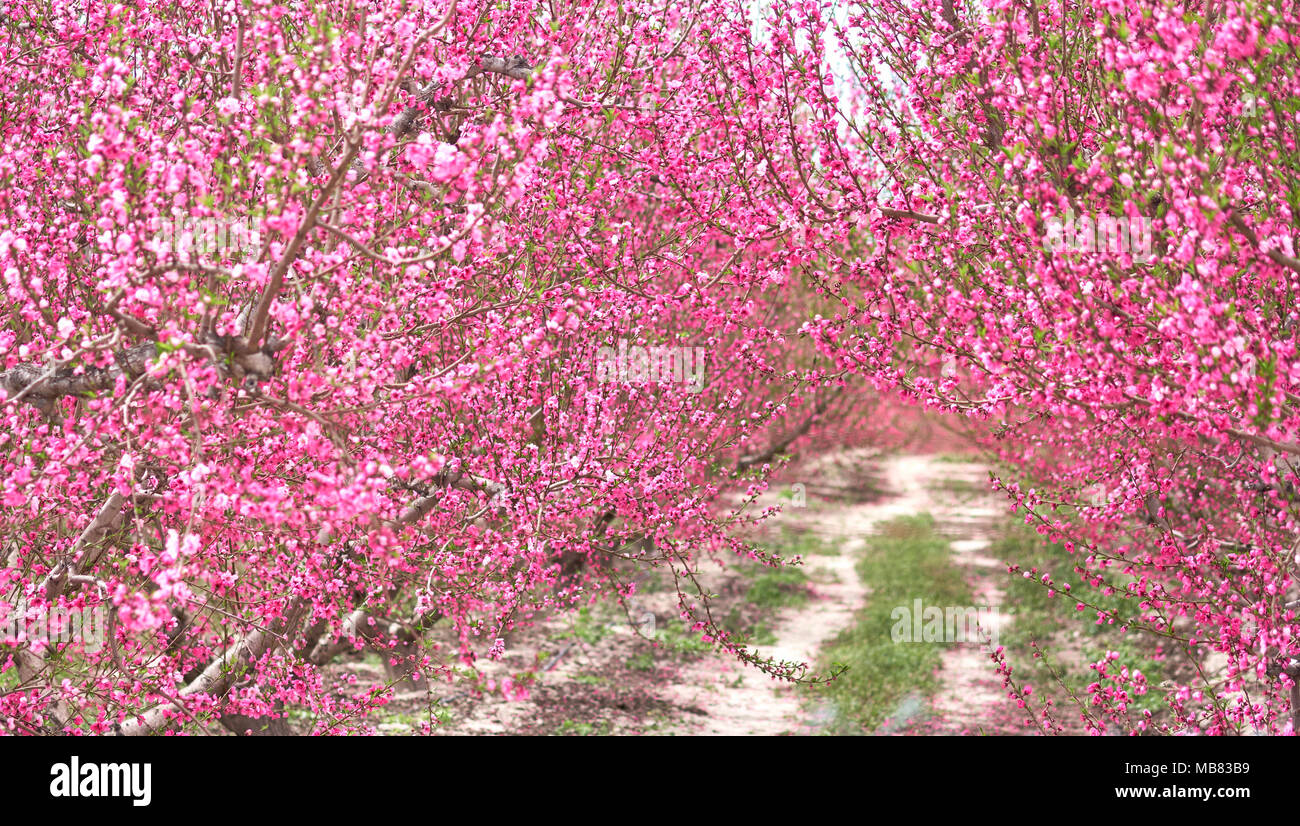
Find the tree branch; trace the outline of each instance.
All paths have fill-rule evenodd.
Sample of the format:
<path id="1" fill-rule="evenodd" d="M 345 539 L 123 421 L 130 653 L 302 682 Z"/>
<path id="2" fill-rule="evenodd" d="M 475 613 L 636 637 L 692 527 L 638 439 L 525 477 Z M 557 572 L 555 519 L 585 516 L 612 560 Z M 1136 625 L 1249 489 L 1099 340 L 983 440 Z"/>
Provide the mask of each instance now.
<path id="1" fill-rule="evenodd" d="M 1229 210 L 1228 215 L 1229 223 L 1246 237 L 1249 242 L 1256 250 L 1260 252 L 1260 243 L 1256 234 L 1252 228 L 1248 226 L 1236 212 Z M 1296 272 L 1300 272 L 1300 260 L 1285 254 L 1280 250 L 1274 249 L 1263 253 L 1272 261 L 1277 264 L 1288 268 Z"/>
<path id="2" fill-rule="evenodd" d="M 12 401 L 19 396 L 30 397 L 37 400 L 32 403 L 42 407 L 51 399 L 69 395 L 77 395 L 111 389 L 119 376 L 125 373 L 137 375 L 146 371 L 157 354 L 155 343 L 147 342 L 121 351 L 116 365 L 105 368 L 86 368 L 77 374 L 76 368 L 66 367 L 52 372 L 35 364 L 21 364 L 0 373 L 0 386 Z"/>
<path id="3" fill-rule="evenodd" d="M 275 646 L 282 644 L 285 638 L 290 636 L 306 611 L 308 603 L 299 597 L 284 615 L 273 624 L 274 630 L 259 629 L 247 635 L 230 647 L 181 690 L 176 700 L 157 705 L 137 716 L 135 720 L 121 724 L 118 729 L 119 734 L 125 736 L 142 736 L 152 734 L 170 727 L 177 715 L 184 711 L 180 703 L 186 697 L 201 694 L 221 695 L 228 691 L 238 676 Z"/>
<path id="4" fill-rule="evenodd" d="M 44 586 L 47 599 L 53 601 L 61 595 L 69 580 L 92 569 L 98 560 L 98 554 L 92 556 L 88 553 L 83 565 L 80 558 L 83 552 L 99 544 L 108 532 L 120 525 L 122 517 L 122 508 L 126 500 L 122 494 L 114 492 L 108 498 L 98 512 L 67 553 L 63 561 L 47 576 Z"/>

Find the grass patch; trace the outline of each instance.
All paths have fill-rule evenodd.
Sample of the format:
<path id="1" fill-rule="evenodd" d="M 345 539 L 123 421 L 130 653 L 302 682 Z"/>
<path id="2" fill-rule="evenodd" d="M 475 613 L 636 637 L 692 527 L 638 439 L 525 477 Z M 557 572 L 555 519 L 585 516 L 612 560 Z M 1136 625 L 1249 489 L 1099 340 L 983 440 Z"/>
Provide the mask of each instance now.
<path id="1" fill-rule="evenodd" d="M 752 627 L 750 634 L 749 644 L 761 646 L 775 645 L 778 642 L 774 632 L 765 622 L 759 622 Z"/>
<path id="2" fill-rule="evenodd" d="M 569 621 L 569 629 L 551 636 L 552 640 L 576 639 L 588 645 L 595 645 L 607 636 L 610 630 L 608 623 L 596 617 L 591 606 L 583 606 Z"/>
<path id="3" fill-rule="evenodd" d="M 808 578 L 802 569 L 791 567 L 765 568 L 754 580 L 744 598 L 750 603 L 766 609 L 775 609 L 801 605 L 807 601 L 808 595 L 807 586 Z"/>
<path id="4" fill-rule="evenodd" d="M 748 561 L 742 561 L 732 569 L 740 576 L 728 583 L 729 612 L 719 622 L 720 627 L 734 635 L 735 640 L 753 646 L 773 645 L 778 642 L 772 626 L 775 615 L 782 608 L 802 606 L 809 598 L 809 577 L 802 567 L 786 566 L 774 568 Z M 821 555 L 830 556 L 839 554 L 839 540 L 829 541 L 807 531 L 791 529 L 786 526 L 754 543 L 765 551 L 787 560 L 797 556 Z"/>
<path id="5" fill-rule="evenodd" d="M 564 720 L 555 730 L 555 734 L 561 736 L 601 736 L 610 734 L 612 726 L 608 721 L 582 722 L 571 720 Z"/>
<path id="6" fill-rule="evenodd" d="M 1077 611 L 1077 600 L 1065 592 L 1049 598 L 1048 589 L 1039 580 L 1039 575 L 1050 572 L 1058 582 L 1070 582 L 1086 600 L 1113 615 L 1126 616 L 1133 610 L 1133 603 L 1120 595 L 1131 578 L 1111 570 L 1106 576 L 1117 588 L 1117 593 L 1109 596 L 1081 585 L 1072 571 L 1074 560 L 1061 543 L 1050 543 L 1026 525 L 1009 520 L 990 549 L 994 557 L 1017 565 L 1034 576 L 1027 580 L 1020 574 L 1009 576 L 1005 585 L 1006 603 L 1014 608 L 1014 622 L 999 635 L 1019 678 L 1030 682 L 1057 702 L 1058 717 L 1067 722 L 1077 719 L 1068 694 L 1086 699 L 1088 686 L 1097 676 L 1086 664 L 1102 659 L 1108 650 L 1120 653 L 1119 662 L 1142 671 L 1151 685 L 1157 685 L 1168 677 L 1167 661 L 1160 659 L 1154 639 L 1139 632 L 1119 633 L 1117 625 L 1097 624 L 1095 610 Z M 1132 697 L 1130 716 L 1137 720 L 1145 709 L 1158 716 L 1166 709 L 1161 691 L 1152 691 Z M 1034 656 L 1033 642 L 1046 652 L 1046 658 Z M 1049 663 L 1066 685 L 1060 685 L 1049 670 Z"/>
<path id="7" fill-rule="evenodd" d="M 434 727 L 450 723 L 454 713 L 449 709 L 436 706 L 432 706 L 426 709 L 418 709 L 406 712 L 389 712 L 382 709 L 371 715 L 371 721 L 377 726 L 406 726 L 407 732 L 389 731 L 390 735 L 396 733 L 417 734 L 421 731 L 421 726 L 425 723 L 431 723 Z"/>
<path id="8" fill-rule="evenodd" d="M 979 463 L 983 460 L 978 454 L 971 454 L 943 453 L 934 457 L 934 461 L 939 463 L 960 464 L 970 464 Z"/>
<path id="9" fill-rule="evenodd" d="M 880 534 L 871 538 L 856 570 L 871 593 L 867 606 L 859 613 L 855 625 L 841 633 L 823 652 L 824 668 L 835 662 L 848 666 L 848 670 L 830 685 L 813 690 L 833 703 L 837 720 L 833 727 L 847 731 L 872 731 L 881 725 L 909 693 L 932 694 L 938 684 L 935 672 L 941 664 L 941 646 L 933 644 L 894 643 L 890 633 L 896 622 L 891 613 L 899 606 L 911 606 L 918 597 L 927 606 L 970 606 L 973 597 L 960 569 L 951 562 L 948 541 L 935 532 L 933 518 L 927 515 L 895 519 L 882 525 Z"/>
<path id="10" fill-rule="evenodd" d="M 647 648 L 629 657 L 626 661 L 627 667 L 633 670 L 647 672 L 654 670 L 660 657 L 673 660 L 686 660 L 693 659 L 713 651 L 714 643 L 702 641 L 699 633 L 690 631 L 684 621 L 674 621 L 662 625 L 655 633 L 652 641 L 641 641 Z"/>
<path id="11" fill-rule="evenodd" d="M 788 525 L 781 525 L 778 533 L 770 539 L 756 543 L 788 560 L 796 555 L 805 556 L 815 555 L 834 556 L 840 554 L 838 542 L 831 542 L 808 530 L 792 528 Z"/>
<path id="12" fill-rule="evenodd" d="M 974 482 L 966 479 L 952 478 L 943 478 L 929 481 L 926 486 L 929 490 L 957 495 L 966 498 L 989 491 L 989 484 L 985 482 Z"/>
<path id="13" fill-rule="evenodd" d="M 655 669 L 655 660 L 654 653 L 652 650 L 639 652 L 631 656 L 626 660 L 626 664 L 629 669 L 636 671 L 649 672 Z"/>

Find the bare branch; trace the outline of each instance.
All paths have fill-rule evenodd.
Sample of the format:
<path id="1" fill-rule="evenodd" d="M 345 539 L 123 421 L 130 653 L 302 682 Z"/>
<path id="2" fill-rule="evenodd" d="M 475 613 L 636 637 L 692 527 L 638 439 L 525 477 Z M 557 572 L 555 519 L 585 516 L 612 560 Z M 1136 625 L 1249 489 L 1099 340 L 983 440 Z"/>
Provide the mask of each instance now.
<path id="1" fill-rule="evenodd" d="M 114 492 L 108 498 L 92 520 L 69 550 L 64 559 L 47 577 L 44 586 L 47 599 L 53 600 L 59 597 L 70 580 L 75 581 L 92 569 L 98 560 L 99 554 L 94 552 L 96 547 L 104 538 L 107 533 L 120 525 L 122 520 L 122 508 L 126 500 L 122 494 Z M 81 559 L 84 551 L 85 559 Z"/>
<path id="2" fill-rule="evenodd" d="M 477 66 L 471 68 L 463 78 L 470 79 L 482 73 L 491 73 L 500 74 L 514 79 L 525 80 L 530 77 L 533 68 L 521 55 L 510 58 L 488 57 L 482 58 Z"/>
<path id="3" fill-rule="evenodd" d="M 1249 242 L 1256 250 L 1260 250 L 1260 242 L 1254 230 L 1246 224 L 1236 212 L 1228 211 L 1229 223 L 1246 237 Z M 1271 260 L 1277 264 L 1288 268 L 1296 272 L 1300 272 L 1300 260 L 1285 254 L 1280 250 L 1273 249 L 1263 253 Z"/>
<path id="4" fill-rule="evenodd" d="M 77 395 L 111 389 L 122 373 L 137 374 L 145 372 L 157 353 L 154 343 L 148 342 L 121 351 L 117 365 L 106 368 L 85 368 L 78 374 L 75 368 L 67 367 L 52 371 L 33 364 L 21 364 L 0 373 L 0 387 L 6 391 L 10 401 L 16 401 L 18 397 L 30 397 L 36 400 L 46 400 L 69 395 Z M 33 401 L 39 406 L 44 406 L 38 401 Z"/>
<path id="5" fill-rule="evenodd" d="M 498 74 L 514 79 L 525 80 L 529 78 L 533 69 L 524 58 L 516 56 L 512 58 L 488 57 L 482 58 L 477 65 L 470 68 L 461 80 L 468 80 L 485 73 Z M 388 131 L 393 135 L 400 138 L 410 132 L 426 107 L 420 106 L 411 106 L 402 112 L 390 125 Z M 431 102 L 442 87 L 438 84 L 429 84 L 415 93 L 416 98 L 425 103 Z"/>
<path id="6" fill-rule="evenodd" d="M 176 700 L 158 705 L 139 715 L 133 720 L 120 725 L 118 733 L 124 736 L 140 736 L 152 734 L 170 727 L 177 715 L 184 711 L 181 703 L 185 697 L 201 694 L 221 695 L 227 692 L 240 674 L 246 670 L 250 663 L 257 661 L 268 651 L 284 642 L 285 637 L 290 636 L 307 609 L 307 601 L 298 598 L 281 619 L 274 623 L 275 630 L 260 629 L 250 633 L 227 649 L 222 655 L 211 662 L 204 671 L 181 690 Z"/>

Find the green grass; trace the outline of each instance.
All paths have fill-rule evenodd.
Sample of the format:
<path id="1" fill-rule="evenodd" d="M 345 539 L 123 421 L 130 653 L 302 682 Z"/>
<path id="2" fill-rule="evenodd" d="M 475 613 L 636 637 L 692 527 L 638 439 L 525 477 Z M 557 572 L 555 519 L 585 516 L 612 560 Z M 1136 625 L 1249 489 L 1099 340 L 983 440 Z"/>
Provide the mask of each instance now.
<path id="1" fill-rule="evenodd" d="M 639 652 L 629 657 L 626 661 L 627 667 L 632 670 L 644 672 L 654 671 L 656 662 L 653 651 L 648 650 Z"/>
<path id="2" fill-rule="evenodd" d="M 934 457 L 935 461 L 940 463 L 961 464 L 981 463 L 981 457 L 975 454 L 942 453 Z"/>
<path id="3" fill-rule="evenodd" d="M 675 660 L 693 659 L 714 650 L 713 643 L 702 641 L 699 633 L 690 631 L 684 621 L 673 621 L 662 625 L 655 633 L 652 641 L 640 641 L 646 648 L 629 657 L 626 661 L 627 668 L 639 671 L 653 671 L 660 657 Z"/>
<path id="4" fill-rule="evenodd" d="M 1028 650 L 1028 645 L 1032 640 L 1045 641 L 1058 631 L 1067 617 L 1061 609 L 1067 606 L 1066 597 L 1048 598 L 1046 589 L 1039 582 L 1025 579 L 1018 575 L 1008 575 L 1003 583 L 1007 605 L 1014 606 L 1015 620 L 1010 627 L 1001 631 L 1000 642 L 1010 650 Z M 998 561 L 1019 564 L 1025 570 L 1038 569 L 1055 573 L 1058 568 L 1063 575 L 1070 570 L 1069 557 L 1063 546 L 1047 544 L 1033 531 L 1015 522 L 1009 521 L 991 545 L 989 555 Z M 1067 607 L 1073 612 L 1074 601 L 1070 600 Z"/>
<path id="5" fill-rule="evenodd" d="M 892 615 L 897 606 L 911 606 L 918 597 L 927 606 L 970 606 L 973 597 L 960 569 L 951 563 L 948 542 L 934 531 L 934 520 L 928 515 L 898 518 L 882 525 L 880 535 L 872 537 L 856 569 L 870 593 L 868 604 L 858 615 L 856 624 L 842 632 L 823 652 L 823 671 L 838 662 L 849 669 L 828 686 L 811 690 L 831 701 L 837 718 L 831 729 L 845 731 L 872 731 L 881 725 L 909 693 L 931 694 L 939 683 L 934 673 L 941 665 L 942 645 L 895 643 L 890 634 L 896 622 Z"/>
<path id="6" fill-rule="evenodd" d="M 787 525 L 781 525 L 778 535 L 758 543 L 770 551 L 788 559 L 796 555 L 806 556 L 815 555 L 833 556 L 839 554 L 838 543 L 828 541 L 810 531 L 793 529 Z"/>
<path id="7" fill-rule="evenodd" d="M 427 709 L 419 709 L 406 712 L 389 712 L 383 709 L 378 710 L 369 717 L 370 721 L 377 725 L 404 725 L 410 729 L 410 734 L 420 733 L 422 723 L 430 722 L 435 726 L 449 723 L 453 716 L 453 712 L 449 709 L 436 706 L 432 706 Z"/>
<path id="8" fill-rule="evenodd" d="M 1123 664 L 1140 669 L 1152 686 L 1167 678 L 1165 662 L 1154 658 L 1154 641 L 1138 633 L 1120 634 L 1117 625 L 1097 624 L 1094 609 L 1076 610 L 1077 600 L 1059 589 L 1055 597 L 1048 597 L 1048 589 L 1036 578 L 1028 579 L 1015 574 L 1004 583 L 1006 604 L 1014 606 L 1014 622 L 1001 633 L 1000 642 L 1007 648 L 1008 657 L 1020 672 L 1018 676 L 1054 694 L 1062 718 L 1075 719 L 1067 690 L 1058 684 L 1048 668 L 1048 661 L 1076 697 L 1087 698 L 1087 687 L 1097 676 L 1085 663 L 1100 660 L 1107 651 L 1117 651 Z M 1051 543 L 1023 524 L 1009 520 L 989 551 L 997 559 L 1020 565 L 1023 572 L 1038 569 L 1038 575 L 1049 572 L 1058 583 L 1071 582 L 1076 594 L 1109 613 L 1124 617 L 1134 610 L 1134 604 L 1120 596 L 1124 585 L 1133 578 L 1111 570 L 1106 576 L 1119 590 L 1109 597 L 1095 589 L 1079 585 L 1078 576 L 1071 573 L 1075 561 L 1061 543 Z M 1143 695 L 1135 695 L 1129 707 L 1135 719 L 1146 709 L 1157 713 L 1166 707 L 1159 691 L 1150 691 Z M 1084 663 L 1068 663 L 1052 653 L 1071 643 Z M 1033 641 L 1047 653 L 1047 660 L 1034 657 Z"/>
<path id="9" fill-rule="evenodd" d="M 551 636 L 552 640 L 575 639 L 592 646 L 601 641 L 610 632 L 609 623 L 596 618 L 592 606 L 584 606 L 571 618 L 569 629 Z M 600 606 L 607 614 L 609 610 L 604 606 Z"/>
<path id="10" fill-rule="evenodd" d="M 959 495 L 965 497 L 976 494 L 987 493 L 989 489 L 988 481 L 978 482 L 956 478 L 943 478 L 930 481 L 926 486 L 930 490 Z"/>
<path id="11" fill-rule="evenodd" d="M 722 629 L 734 635 L 737 640 L 752 646 L 775 645 L 777 639 L 769 621 L 770 610 L 753 611 L 751 606 L 732 606 L 727 615 L 720 623 Z"/>
<path id="12" fill-rule="evenodd" d="M 572 677 L 573 681 L 580 684 L 593 686 L 602 685 L 609 683 L 609 678 L 594 674 L 579 674 Z"/>
<path id="13" fill-rule="evenodd" d="M 743 600 L 731 607 L 727 615 L 720 623 L 721 627 L 751 646 L 773 645 L 778 641 L 772 627 L 773 616 L 782 608 L 801 606 L 807 602 L 809 578 L 801 567 L 785 566 L 774 568 L 755 563 L 743 563 L 735 569 L 747 584 Z M 784 526 L 778 535 L 758 543 L 767 552 L 787 560 L 796 556 L 821 555 L 826 556 L 839 555 L 839 543 L 827 541 L 807 531 L 797 531 Z"/>
<path id="14" fill-rule="evenodd" d="M 745 597 L 748 602 L 763 608 L 773 609 L 803 605 L 808 597 L 807 584 L 808 578 L 801 568 L 784 567 L 765 569 L 756 576 Z"/>
<path id="15" fill-rule="evenodd" d="M 765 623 L 759 622 L 754 625 L 750 631 L 749 644 L 753 645 L 762 646 L 775 645 L 777 641 L 774 631 Z"/>
<path id="16" fill-rule="evenodd" d="M 565 720 L 556 728 L 554 734 L 562 736 L 596 736 L 607 735 L 611 733 L 611 724 L 607 721 L 583 722 L 571 720 Z"/>

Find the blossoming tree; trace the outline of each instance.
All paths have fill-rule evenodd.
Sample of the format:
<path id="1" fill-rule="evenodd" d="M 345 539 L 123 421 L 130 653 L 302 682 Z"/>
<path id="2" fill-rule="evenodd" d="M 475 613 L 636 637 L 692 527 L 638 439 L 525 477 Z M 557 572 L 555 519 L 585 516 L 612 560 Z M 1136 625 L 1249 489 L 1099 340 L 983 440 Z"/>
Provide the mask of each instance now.
<path id="1" fill-rule="evenodd" d="M 0 715 L 10 730 L 145 734 L 222 724 L 240 733 L 292 706 L 308 710 L 324 733 L 361 726 L 378 695 L 347 701 L 326 690 L 322 668 L 344 652 L 372 645 L 417 682 L 480 656 L 499 657 L 505 631 L 543 611 L 566 609 L 602 593 L 627 596 L 629 564 L 667 567 L 678 583 L 683 617 L 719 647 L 784 679 L 811 680 L 804 664 L 764 661 L 716 626 L 694 576 L 702 553 L 743 554 L 781 563 L 735 538 L 734 524 L 755 518 L 718 504 L 723 492 L 758 493 L 775 463 L 819 423 L 873 404 L 798 330 L 829 298 L 795 279 L 802 225 L 787 203 L 737 207 L 765 159 L 735 155 L 739 134 L 762 132 L 783 156 L 806 128 L 772 106 L 753 108 L 741 65 L 750 34 L 744 9 L 714 3 L 226 2 L 5 4 L 0 39 L 5 104 L 0 119 L 0 263 L 7 305 L 1 329 L 0 609 L 31 624 L 68 611 L 103 611 L 102 646 L 13 635 L 0 650 Z M 426 649 L 423 631 L 436 622 L 456 629 L 456 651 Z M 631 363 L 609 364 L 611 354 L 631 340 Z M 782 67 L 758 66 L 771 86 Z"/>
<path id="2" fill-rule="evenodd" d="M 982 2 L 884 0 L 854 6 L 838 17 L 792 7 L 791 57 L 836 43 L 852 90 L 852 106 L 811 91 L 801 101 L 827 127 L 801 156 L 818 158 L 819 177 L 809 176 L 810 214 L 839 227 L 848 251 L 807 272 L 845 302 L 847 312 L 816 324 L 822 350 L 880 385 L 899 388 L 917 402 L 962 418 L 1002 461 L 996 482 L 1028 524 L 1066 549 L 1058 570 L 1015 571 L 1116 630 L 1159 642 L 1181 675 L 1166 686 L 1168 715 L 1162 722 L 1132 708 L 1137 697 L 1155 688 L 1114 650 L 1092 665 L 1097 677 L 1073 712 L 1089 731 L 1294 732 L 1298 708 L 1296 457 L 1300 452 L 1296 293 L 1300 267 L 1292 245 L 1296 214 L 1296 11 L 1256 2 Z M 993 654 L 1013 700 L 1036 706 L 1013 666 Z M 1060 730 L 1061 710 L 1038 706 L 1033 713 L 1044 731 Z"/>
<path id="3" fill-rule="evenodd" d="M 684 618 L 721 648 L 781 678 L 814 679 L 801 664 L 764 661 L 715 626 L 694 575 L 702 553 L 763 555 L 740 540 L 723 494 L 761 492 L 775 463 L 827 420 L 848 434 L 868 428 L 876 391 L 890 391 L 961 420 L 1003 460 L 997 482 L 1028 521 L 1070 550 L 1059 570 L 1022 572 L 1107 624 L 1160 638 L 1185 664 L 1159 725 L 1129 708 L 1149 687 L 1142 673 L 1108 655 L 1078 713 L 1089 730 L 1286 731 L 1296 699 L 1295 469 L 1300 445 L 1294 312 L 1295 14 L 1257 3 L 887 0 L 843 8 L 817 2 L 547 2 L 143 0 L 1 5 L 0 265 L 7 306 L 0 327 L 0 608 L 37 618 L 62 609 L 102 608 L 109 620 L 102 648 L 13 639 L 0 644 L 0 715 L 10 730 L 144 734 L 277 717 L 287 705 L 309 710 L 323 733 L 360 727 L 377 696 L 344 699 L 326 690 L 322 668 L 349 649 L 377 646 L 415 680 L 500 651 L 505 630 L 538 614 L 630 591 L 629 565 L 660 565 L 675 574 Z M 422 633 L 433 622 L 456 629 L 456 651 L 427 650 Z M 1016 668 L 994 653 L 1014 701 L 1035 705 Z M 1031 709 L 1045 732 L 1059 728 L 1058 709 Z"/>

